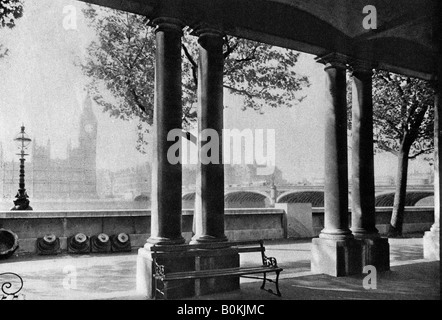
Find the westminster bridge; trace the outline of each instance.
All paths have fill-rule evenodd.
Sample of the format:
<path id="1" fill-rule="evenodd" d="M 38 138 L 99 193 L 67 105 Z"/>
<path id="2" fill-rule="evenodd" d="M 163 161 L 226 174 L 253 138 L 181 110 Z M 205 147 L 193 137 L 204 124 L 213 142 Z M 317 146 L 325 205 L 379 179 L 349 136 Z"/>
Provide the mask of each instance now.
<path id="1" fill-rule="evenodd" d="M 225 188 L 224 198 L 226 206 L 231 208 L 238 207 L 248 208 L 269 207 L 276 203 L 311 203 L 313 207 L 324 207 L 324 185 L 283 185 L 273 188 L 267 185 L 252 185 L 230 185 Z M 434 186 L 430 184 L 423 184 L 419 185 L 408 185 L 405 206 L 415 206 L 420 201 L 434 196 Z M 377 185 L 375 188 L 375 203 L 376 207 L 392 207 L 393 204 L 396 185 Z M 187 188 L 183 190 L 183 207 L 188 208 L 192 207 L 195 200 L 195 191 L 191 189 Z M 349 203 L 351 203 L 351 184 L 348 191 Z"/>

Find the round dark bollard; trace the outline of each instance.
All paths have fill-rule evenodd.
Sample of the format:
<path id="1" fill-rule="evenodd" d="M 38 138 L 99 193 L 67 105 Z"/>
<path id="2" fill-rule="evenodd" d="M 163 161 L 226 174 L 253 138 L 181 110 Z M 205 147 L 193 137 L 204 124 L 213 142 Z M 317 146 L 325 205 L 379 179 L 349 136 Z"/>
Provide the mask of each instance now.
<path id="1" fill-rule="evenodd" d="M 16 234 L 9 230 L 5 229 L 0 229 L 0 259 L 6 259 L 12 256 L 19 246 L 18 243 L 18 237 Z"/>
<path id="2" fill-rule="evenodd" d="M 91 239 L 91 251 L 94 253 L 107 253 L 111 251 L 111 244 L 110 239 L 108 235 L 104 233 L 100 233 L 100 234 L 92 236 Z"/>
<path id="3" fill-rule="evenodd" d="M 130 252 L 131 250 L 131 244 L 129 235 L 125 233 L 121 233 L 117 235 L 113 235 L 111 238 L 111 248 L 112 252 Z"/>
<path id="4" fill-rule="evenodd" d="M 90 244 L 89 239 L 86 235 L 82 233 L 79 233 L 74 236 L 68 238 L 68 251 L 69 253 L 80 254 L 85 254 L 90 252 Z"/>
<path id="5" fill-rule="evenodd" d="M 61 253 L 60 244 L 60 239 L 55 236 L 54 234 L 49 234 L 47 235 L 46 235 L 42 238 L 38 238 L 37 241 L 37 253 L 40 255 L 55 255 Z"/>

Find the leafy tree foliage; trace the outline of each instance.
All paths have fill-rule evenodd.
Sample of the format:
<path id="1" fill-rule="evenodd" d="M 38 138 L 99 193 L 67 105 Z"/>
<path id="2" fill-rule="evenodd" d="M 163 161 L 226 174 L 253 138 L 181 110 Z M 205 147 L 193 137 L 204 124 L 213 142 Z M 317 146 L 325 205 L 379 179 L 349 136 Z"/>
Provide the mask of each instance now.
<path id="1" fill-rule="evenodd" d="M 7 27 L 12 29 L 15 25 L 15 20 L 21 18 L 23 14 L 23 6 L 21 0 L 0 0 L 0 29 Z M 0 58 L 4 57 L 8 51 L 0 42 Z"/>
<path id="2" fill-rule="evenodd" d="M 84 72 L 92 79 L 89 89 L 97 103 L 112 117 L 124 120 L 138 119 L 139 138 L 137 147 L 142 153 L 145 149 L 145 135 L 153 121 L 155 35 L 152 27 L 148 25 L 145 18 L 137 15 L 106 9 L 95 9 L 90 5 L 84 12 L 92 27 L 97 31 L 98 39 L 88 49 L 89 57 L 83 67 Z M 224 87 L 233 94 L 243 97 L 244 102 L 243 109 L 250 108 L 262 113 L 264 106 L 278 107 L 283 106 L 289 107 L 305 98 L 299 94 L 302 88 L 309 86 L 308 78 L 297 73 L 295 66 L 299 57 L 299 53 L 243 39 L 226 36 L 224 40 Z M 193 127 L 196 119 L 198 54 L 197 38 L 185 31 L 182 45 L 183 67 L 183 127 Z M 103 85 L 111 93 L 112 97 L 103 93 Z"/>

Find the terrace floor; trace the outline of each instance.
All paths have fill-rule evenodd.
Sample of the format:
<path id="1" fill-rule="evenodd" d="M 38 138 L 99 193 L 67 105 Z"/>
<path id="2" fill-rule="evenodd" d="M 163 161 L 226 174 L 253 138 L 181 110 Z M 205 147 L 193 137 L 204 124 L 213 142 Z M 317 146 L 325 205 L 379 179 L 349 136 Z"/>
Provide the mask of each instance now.
<path id="1" fill-rule="evenodd" d="M 277 297 L 259 289 L 261 283 L 248 279 L 241 279 L 241 290 L 226 293 L 209 295 L 191 299 L 212 300 L 314 300 L 344 299 L 393 300 L 399 299 L 418 300 L 440 299 L 440 262 L 423 259 L 422 238 L 390 239 L 391 271 L 377 274 L 377 289 L 365 290 L 363 284 L 364 275 L 337 278 L 325 275 L 314 274 L 310 273 L 310 254 L 311 240 L 282 240 L 265 242 L 267 255 L 276 257 L 279 265 L 284 268 L 280 278 L 280 289 L 283 297 Z M 121 299 L 144 299 L 135 292 L 136 280 L 136 262 L 137 252 L 123 254 L 63 255 L 55 257 L 25 256 L 13 257 L 7 260 L 0 261 L 0 273 L 9 272 L 18 273 L 25 283 L 21 292 L 27 300 L 39 300 L 54 299 L 58 300 Z M 259 263 L 260 258 L 259 254 L 242 254 L 241 264 Z M 73 276 L 72 270 L 76 272 L 76 283 L 69 277 L 68 273 Z M 70 288 L 66 288 L 66 283 L 71 284 Z"/>

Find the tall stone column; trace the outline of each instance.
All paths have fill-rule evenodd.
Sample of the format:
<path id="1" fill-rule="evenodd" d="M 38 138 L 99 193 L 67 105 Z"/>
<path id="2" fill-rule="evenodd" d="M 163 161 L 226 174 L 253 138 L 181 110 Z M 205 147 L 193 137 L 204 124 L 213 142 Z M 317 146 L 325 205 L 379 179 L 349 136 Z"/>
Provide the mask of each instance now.
<path id="1" fill-rule="evenodd" d="M 361 63 L 353 63 L 352 66 L 352 195 L 352 231 L 354 236 L 359 238 L 378 237 L 379 233 L 375 226 L 375 192 L 374 169 L 373 140 L 373 114 L 372 91 L 372 70 L 370 65 L 364 65 Z"/>
<path id="2" fill-rule="evenodd" d="M 333 53 L 316 60 L 320 63 L 325 64 L 325 74 L 326 82 L 324 106 L 325 120 L 325 197 L 324 228 L 321 232 L 318 239 L 313 239 L 312 252 L 312 271 L 337 276 L 361 273 L 360 254 L 360 244 L 354 240 L 349 228 L 348 213 L 348 181 L 347 136 L 347 113 L 346 90 L 346 57 L 338 54 Z"/>
<path id="3" fill-rule="evenodd" d="M 181 200 L 182 184 L 182 169 L 181 162 L 172 165 L 168 160 L 167 155 L 169 148 L 176 142 L 167 140 L 168 134 L 172 129 L 182 129 L 182 90 L 181 67 L 181 51 L 182 25 L 178 20 L 167 18 L 161 18 L 153 21 L 157 26 L 155 33 L 156 40 L 155 93 L 153 143 L 152 184 L 151 229 L 151 235 L 147 243 L 166 245 L 170 244 L 185 243 L 181 233 L 181 219 L 182 209 Z"/>
<path id="4" fill-rule="evenodd" d="M 198 36 L 199 49 L 198 72 L 198 155 L 198 161 L 194 218 L 195 222 L 195 235 L 191 241 L 196 242 L 210 242 L 227 241 L 224 231 L 224 183 L 223 146 L 222 134 L 223 126 L 223 69 L 224 65 L 223 48 L 223 35 L 216 30 L 208 28 L 199 28 L 195 32 Z"/>
<path id="5" fill-rule="evenodd" d="M 318 60 L 318 62 L 325 64 L 326 80 L 325 103 L 324 109 L 325 117 L 325 196 L 325 205 L 324 228 L 321 232 L 320 237 L 326 239 L 335 239 L 339 240 L 353 238 L 349 229 L 348 210 L 348 175 L 347 142 L 347 112 L 346 89 L 346 68 L 345 57 L 333 54 Z"/>
<path id="6" fill-rule="evenodd" d="M 441 125 L 442 111 L 441 99 L 442 91 L 442 81 L 440 80 L 442 76 L 442 66 L 439 67 L 438 79 L 436 85 L 435 100 L 434 123 L 434 219 L 435 221 L 430 230 L 426 232 L 423 239 L 424 253 L 424 259 L 440 260 L 440 228 L 441 196 L 441 182 L 442 180 L 440 166 L 440 152 L 442 149 L 442 123 Z"/>
<path id="7" fill-rule="evenodd" d="M 442 101 L 441 103 L 442 95 L 442 19 L 440 19 L 435 20 L 434 29 L 434 45 L 438 48 L 438 52 L 435 58 L 435 71 L 436 81 L 435 89 L 434 132 L 434 217 L 435 221 L 430 230 L 431 231 L 426 232 L 423 239 L 424 251 L 424 259 L 440 260 L 440 218 L 442 193 L 442 187 L 441 185 L 442 179 L 440 167 L 440 153 L 442 149 Z M 435 9 L 438 13 L 442 8 L 442 4 L 439 0 Z"/>
<path id="8" fill-rule="evenodd" d="M 373 73 L 371 64 L 360 61 L 352 61 L 352 171 L 352 230 L 354 237 L 361 240 L 362 248 L 362 265 L 374 265 L 378 271 L 384 271 L 389 269 L 389 250 L 388 239 L 381 239 L 378 231 L 375 226 L 376 222 L 375 199 L 374 160 L 373 141 L 373 112 L 372 89 L 372 75 Z"/>
<path id="9" fill-rule="evenodd" d="M 165 248 L 186 242 L 181 233 L 182 197 L 182 169 L 181 162 L 167 157 L 169 149 L 178 141 L 168 141 L 167 137 L 169 132 L 175 129 L 181 132 L 182 126 L 182 106 L 181 47 L 182 29 L 184 25 L 178 20 L 169 18 L 157 18 L 153 22 L 156 26 L 155 35 L 156 39 L 155 92 L 153 137 L 152 184 L 151 227 L 151 235 L 144 247 L 139 249 L 137 260 L 137 291 L 148 298 L 153 298 L 155 294 L 155 283 L 153 277 L 156 266 L 154 265 L 151 248 L 155 245 Z M 158 258 L 157 263 L 172 271 L 188 271 L 195 270 L 195 263 L 192 257 L 187 258 L 181 257 L 177 254 L 176 258 Z M 176 298 L 193 294 L 193 281 L 188 280 L 175 283 L 167 292 L 169 298 Z"/>

